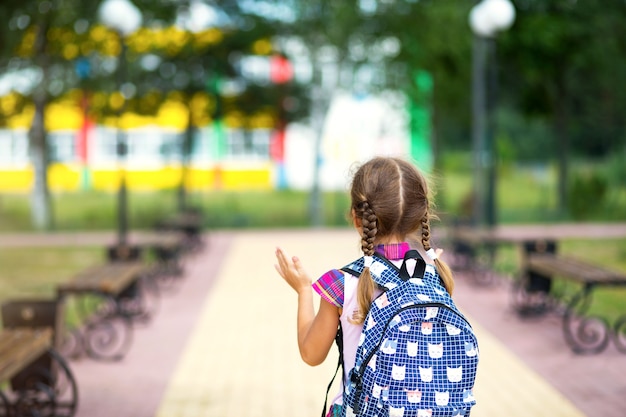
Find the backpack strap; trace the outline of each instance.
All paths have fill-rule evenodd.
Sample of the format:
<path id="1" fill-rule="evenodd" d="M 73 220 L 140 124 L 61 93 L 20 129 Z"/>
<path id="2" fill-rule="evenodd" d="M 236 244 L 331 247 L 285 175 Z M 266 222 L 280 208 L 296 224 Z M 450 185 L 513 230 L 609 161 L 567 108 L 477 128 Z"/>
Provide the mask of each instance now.
<path id="1" fill-rule="evenodd" d="M 335 337 L 335 341 L 337 345 L 339 351 L 339 355 L 338 362 L 335 372 L 330 382 L 327 387 L 324 404 L 321 417 L 325 417 L 328 403 L 328 395 L 335 379 L 340 368 L 342 368 L 342 379 L 345 387 L 345 374 L 343 370 L 344 365 L 343 362 L 343 334 L 341 324 L 339 321 L 339 326 Z"/>
<path id="2" fill-rule="evenodd" d="M 400 268 L 400 277 L 403 281 L 407 281 L 412 278 L 422 278 L 425 272 L 426 264 L 424 260 L 417 250 L 413 249 L 406 252 L 404 256 L 404 259 Z M 406 261 L 410 259 L 416 259 L 416 264 L 412 275 L 408 273 L 406 265 Z"/>
<path id="3" fill-rule="evenodd" d="M 426 263 L 418 251 L 413 249 L 406 252 L 401 266 L 399 268 L 388 259 L 381 254 L 376 252 L 374 256 L 378 261 L 386 264 L 391 271 L 395 271 L 400 280 L 397 283 L 405 282 L 412 278 L 422 278 L 424 275 L 426 267 Z M 364 263 L 363 256 L 355 261 L 341 268 L 342 271 L 349 273 L 354 276 L 359 277 L 364 269 Z M 410 259 L 415 259 L 416 264 L 412 275 L 407 272 L 406 261 Z M 393 279 L 393 274 L 387 277 L 397 282 L 397 278 Z M 380 285 L 384 283 L 376 282 Z"/>

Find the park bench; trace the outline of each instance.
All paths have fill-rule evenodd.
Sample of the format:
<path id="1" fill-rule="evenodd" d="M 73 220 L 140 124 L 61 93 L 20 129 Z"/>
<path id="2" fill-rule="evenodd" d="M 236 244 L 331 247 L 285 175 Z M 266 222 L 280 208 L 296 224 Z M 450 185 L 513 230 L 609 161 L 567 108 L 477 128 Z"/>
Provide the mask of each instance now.
<path id="1" fill-rule="evenodd" d="M 523 269 L 516 290 L 515 302 L 518 313 L 522 316 L 537 316 L 552 311 L 558 311 L 562 316 L 562 327 L 565 340 L 574 353 L 584 354 L 598 353 L 604 351 L 612 339 L 620 352 L 626 353 L 626 314 L 621 316 L 611 325 L 608 319 L 589 313 L 594 290 L 601 287 L 611 287 L 626 286 L 626 274 L 568 256 L 556 254 L 556 243 L 552 241 L 526 241 L 523 246 L 524 250 Z M 558 279 L 573 284 L 570 294 L 559 293 L 552 282 Z M 560 312 L 557 307 L 563 307 Z"/>
<path id="2" fill-rule="evenodd" d="M 510 243 L 510 241 L 487 229 L 481 229 L 462 224 L 454 224 L 449 231 L 448 240 L 453 253 L 451 265 L 454 270 L 466 273 L 474 284 L 482 286 L 486 286 L 493 285 L 497 280 L 497 276 L 492 268 L 494 262 L 496 249 L 500 244 Z"/>
<path id="3" fill-rule="evenodd" d="M 107 259 L 112 262 L 123 261 L 137 261 L 142 260 L 150 264 L 150 269 L 145 271 L 144 275 L 146 279 L 143 283 L 147 293 L 157 296 L 162 292 L 174 288 L 174 284 L 183 276 L 184 269 L 181 260 L 186 241 L 186 237 L 182 233 L 171 231 L 164 231 L 152 233 L 143 233 L 133 236 L 129 243 L 121 244 L 114 244 L 107 247 Z M 136 291 L 138 283 L 134 283 L 128 292 Z"/>
<path id="4" fill-rule="evenodd" d="M 46 416 L 69 417 L 74 416 L 77 406 L 78 394 L 76 382 L 65 360 L 56 350 L 56 337 L 57 331 L 54 327 L 57 318 L 55 310 L 51 313 L 51 308 L 57 310 L 56 301 L 27 301 L 10 301 L 2 305 L 3 327 L 0 333 L 0 381 L 2 388 L 0 392 L 0 416 Z M 51 325 L 43 327 L 44 323 Z"/>
<path id="5" fill-rule="evenodd" d="M 145 274 L 150 273 L 150 266 L 140 261 L 115 261 L 90 267 L 77 274 L 68 281 L 57 286 L 57 294 L 60 302 L 70 296 L 74 298 L 75 311 L 80 325 L 67 334 L 72 340 L 65 349 L 68 355 L 76 356 L 83 352 L 93 359 L 102 360 L 120 360 L 126 355 L 132 341 L 132 320 L 149 318 L 153 312 L 146 302 L 146 295 L 141 285 L 141 281 Z"/>
<path id="6" fill-rule="evenodd" d="M 197 250 L 202 247 L 204 243 L 202 237 L 202 216 L 199 211 L 190 209 L 188 210 L 179 212 L 173 215 L 167 217 L 158 222 L 155 227 L 157 231 L 168 231 L 181 232 L 185 237 L 184 250 L 191 251 Z"/>
<path id="7" fill-rule="evenodd" d="M 181 233 L 173 231 L 167 231 L 159 233 L 142 234 L 132 239 L 132 243 L 141 251 L 151 252 L 154 256 L 155 260 L 155 274 L 158 276 L 182 276 L 183 270 L 181 260 L 183 249 L 186 243 L 186 236 Z"/>
<path id="8" fill-rule="evenodd" d="M 590 239 L 626 238 L 626 223 L 578 223 L 573 226 L 565 224 L 509 225 L 499 225 L 492 227 L 481 227 L 472 225 L 471 222 L 452 219 L 447 230 L 447 240 L 454 255 L 452 262 L 457 270 L 466 269 L 470 271 L 475 270 L 479 271 L 491 265 L 494 249 L 502 245 L 517 245 L 534 241 L 556 241 L 569 238 Z"/>

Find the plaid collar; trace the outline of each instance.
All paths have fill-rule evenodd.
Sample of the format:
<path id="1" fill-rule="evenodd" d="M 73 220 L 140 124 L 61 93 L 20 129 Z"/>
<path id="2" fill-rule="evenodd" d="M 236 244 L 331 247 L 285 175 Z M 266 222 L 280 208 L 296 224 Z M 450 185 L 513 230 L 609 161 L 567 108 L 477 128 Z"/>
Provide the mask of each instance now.
<path id="1" fill-rule="evenodd" d="M 400 260 L 404 259 L 405 253 L 410 250 L 410 245 L 406 242 L 400 242 L 402 243 L 382 244 L 376 246 L 376 252 L 384 256 L 390 260 Z"/>

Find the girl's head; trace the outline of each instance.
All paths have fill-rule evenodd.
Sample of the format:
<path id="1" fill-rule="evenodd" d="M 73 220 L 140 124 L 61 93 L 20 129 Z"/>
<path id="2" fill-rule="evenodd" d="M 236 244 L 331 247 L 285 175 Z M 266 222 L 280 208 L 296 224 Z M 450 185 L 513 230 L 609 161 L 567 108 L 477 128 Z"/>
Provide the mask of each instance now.
<path id="1" fill-rule="evenodd" d="M 361 228 L 361 245 L 364 255 L 373 256 L 377 244 L 407 239 L 411 234 L 417 234 L 425 250 L 430 250 L 430 220 L 432 216 L 428 185 L 425 178 L 414 165 L 402 159 L 390 157 L 376 157 L 362 165 L 354 175 L 351 188 L 351 211 L 357 226 Z M 369 271 L 366 267 L 359 281 L 359 300 L 360 312 L 353 318 L 358 322 L 362 322 L 369 309 L 374 288 L 374 284 Z M 436 258 L 435 263 L 445 288 L 452 294 L 453 281 L 450 269 L 440 260 Z"/>

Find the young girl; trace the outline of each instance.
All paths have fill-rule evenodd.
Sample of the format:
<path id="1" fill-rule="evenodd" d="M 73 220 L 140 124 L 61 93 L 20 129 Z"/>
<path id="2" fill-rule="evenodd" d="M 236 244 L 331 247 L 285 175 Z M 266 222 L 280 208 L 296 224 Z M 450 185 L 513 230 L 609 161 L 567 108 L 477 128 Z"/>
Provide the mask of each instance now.
<path id="1" fill-rule="evenodd" d="M 444 287 L 451 295 L 454 284 L 450 268 L 436 256 L 441 253 L 431 248 L 430 239 L 430 226 L 431 210 L 427 183 L 423 175 L 410 163 L 402 159 L 386 157 L 377 157 L 362 165 L 354 175 L 351 188 L 351 215 L 353 223 L 361 235 L 361 248 L 365 256 L 372 256 L 376 251 L 400 267 L 405 254 L 410 248 L 408 241 L 410 237 L 417 237 L 429 258 L 433 260 Z M 299 348 L 302 359 L 312 366 L 322 364 L 331 348 L 341 322 L 343 341 L 344 380 L 354 366 L 357 347 L 365 319 L 372 301 L 380 292 L 373 280 L 367 266 L 359 278 L 335 269 L 327 272 L 312 284 L 299 259 L 294 256 L 290 261 L 279 247 L 276 252 L 278 262 L 276 268 L 281 277 L 298 293 L 297 331 Z M 333 401 L 328 416 L 340 415 L 343 388 Z M 311 286 L 321 297 L 317 316 L 314 311 Z"/>

